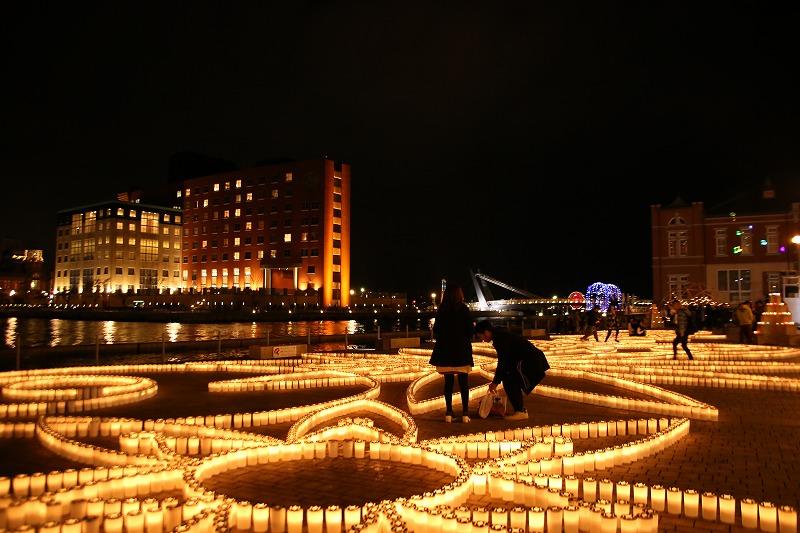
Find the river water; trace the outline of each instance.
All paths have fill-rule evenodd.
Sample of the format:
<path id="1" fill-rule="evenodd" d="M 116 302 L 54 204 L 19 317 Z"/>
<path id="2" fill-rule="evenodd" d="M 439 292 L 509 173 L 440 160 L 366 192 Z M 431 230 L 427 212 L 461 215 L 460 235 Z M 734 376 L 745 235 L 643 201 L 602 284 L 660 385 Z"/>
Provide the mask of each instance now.
<path id="1" fill-rule="evenodd" d="M 93 344 L 99 339 L 101 344 L 136 342 L 160 342 L 163 334 L 167 342 L 203 340 L 238 338 L 263 338 L 268 335 L 276 340 L 286 336 L 324 335 L 374 332 L 379 324 L 382 331 L 404 331 L 407 324 L 410 330 L 427 329 L 427 322 L 418 320 L 406 323 L 399 320 L 392 321 L 360 320 L 273 322 L 197 323 L 166 323 L 106 321 L 94 321 L 12 317 L 0 319 L 0 332 L 6 349 L 14 348 L 21 336 L 23 346 L 51 346 Z"/>

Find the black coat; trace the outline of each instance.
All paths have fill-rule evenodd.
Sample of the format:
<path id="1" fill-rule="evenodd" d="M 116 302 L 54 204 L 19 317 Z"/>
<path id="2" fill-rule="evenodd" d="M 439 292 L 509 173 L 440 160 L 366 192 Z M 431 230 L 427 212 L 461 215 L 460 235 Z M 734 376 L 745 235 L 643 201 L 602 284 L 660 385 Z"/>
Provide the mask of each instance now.
<path id="1" fill-rule="evenodd" d="M 523 337 L 500 328 L 496 328 L 493 333 L 493 345 L 497 353 L 498 362 L 493 382 L 498 384 L 508 375 L 516 373 L 521 382 L 522 388 L 528 395 L 544 377 L 546 372 L 550 367 L 543 352 Z"/>
<path id="2" fill-rule="evenodd" d="M 450 311 L 441 308 L 437 314 L 433 329 L 434 337 L 436 341 L 430 361 L 430 365 L 454 367 L 469 365 L 473 366 L 472 348 L 473 324 L 467 305 L 460 304 Z"/>

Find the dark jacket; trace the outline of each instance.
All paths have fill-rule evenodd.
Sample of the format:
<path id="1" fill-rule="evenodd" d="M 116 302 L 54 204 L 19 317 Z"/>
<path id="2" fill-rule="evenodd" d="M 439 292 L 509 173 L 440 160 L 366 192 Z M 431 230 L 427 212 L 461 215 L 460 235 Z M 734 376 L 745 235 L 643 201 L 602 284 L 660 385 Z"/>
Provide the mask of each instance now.
<path id="1" fill-rule="evenodd" d="M 451 310 L 441 308 L 437 314 L 433 329 L 433 333 L 436 340 L 431 358 L 429 363 L 436 366 L 458 366 L 473 365 L 472 349 L 473 323 L 467 307 L 463 302 Z"/>
<path id="2" fill-rule="evenodd" d="M 543 352 L 522 336 L 512 333 L 504 329 L 498 328 L 493 331 L 493 345 L 497 353 L 498 362 L 493 382 L 498 384 L 507 376 L 512 373 L 518 373 L 523 389 L 528 395 L 533 389 L 544 377 L 546 372 L 550 367 Z"/>

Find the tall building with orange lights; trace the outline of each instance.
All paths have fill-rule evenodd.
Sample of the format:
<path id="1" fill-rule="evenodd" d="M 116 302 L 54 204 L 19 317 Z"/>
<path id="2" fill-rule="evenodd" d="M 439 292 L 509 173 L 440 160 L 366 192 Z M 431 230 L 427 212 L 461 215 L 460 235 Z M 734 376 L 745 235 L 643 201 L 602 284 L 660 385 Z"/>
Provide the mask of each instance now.
<path id="1" fill-rule="evenodd" d="M 270 165 L 184 180 L 176 195 L 183 200 L 183 237 L 182 278 L 183 288 L 199 290 L 218 288 L 264 290 L 271 294 L 292 294 L 297 291 L 320 291 L 320 304 L 327 306 L 349 306 L 350 274 L 350 165 L 324 159 Z"/>

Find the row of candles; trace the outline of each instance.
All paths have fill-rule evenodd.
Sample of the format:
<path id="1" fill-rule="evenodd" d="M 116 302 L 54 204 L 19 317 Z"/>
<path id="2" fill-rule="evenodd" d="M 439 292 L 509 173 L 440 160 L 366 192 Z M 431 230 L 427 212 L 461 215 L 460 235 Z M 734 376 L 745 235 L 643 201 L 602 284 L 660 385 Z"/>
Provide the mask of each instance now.
<path id="1" fill-rule="evenodd" d="M 375 380 L 368 377 L 332 370 L 321 370 L 286 374 L 268 375 L 249 378 L 220 381 L 213 381 L 208 384 L 208 389 L 210 393 L 244 392 L 281 390 L 291 390 L 326 387 L 361 386 L 366 386 L 372 388 L 379 388 L 379 383 Z"/>

